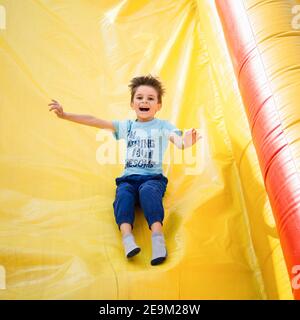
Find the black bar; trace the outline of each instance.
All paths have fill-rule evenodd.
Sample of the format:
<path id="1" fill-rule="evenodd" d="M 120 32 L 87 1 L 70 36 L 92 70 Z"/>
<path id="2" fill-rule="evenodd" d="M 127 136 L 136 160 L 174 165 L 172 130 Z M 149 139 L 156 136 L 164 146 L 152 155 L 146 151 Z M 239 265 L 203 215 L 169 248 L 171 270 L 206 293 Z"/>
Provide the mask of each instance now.
<path id="1" fill-rule="evenodd" d="M 0 301 L 0 319 L 12 318 L 21 319 L 42 319 L 46 318 L 60 319 L 65 316 L 68 319 L 108 319 L 167 319 L 176 318 L 185 319 L 190 318 L 207 319 L 207 317 L 220 316 L 240 319 L 245 317 L 256 320 L 264 314 L 269 318 L 273 315 L 278 315 L 279 311 L 288 314 L 299 312 L 300 308 L 300 301 L 286 300 L 276 301 L 254 300 L 249 301 L 223 300 L 211 301 L 213 300 L 182 300 L 178 301 L 174 300 L 151 300 L 147 301 L 139 300 L 109 300 L 105 301 L 89 300 L 9 300 L 3 301 Z"/>

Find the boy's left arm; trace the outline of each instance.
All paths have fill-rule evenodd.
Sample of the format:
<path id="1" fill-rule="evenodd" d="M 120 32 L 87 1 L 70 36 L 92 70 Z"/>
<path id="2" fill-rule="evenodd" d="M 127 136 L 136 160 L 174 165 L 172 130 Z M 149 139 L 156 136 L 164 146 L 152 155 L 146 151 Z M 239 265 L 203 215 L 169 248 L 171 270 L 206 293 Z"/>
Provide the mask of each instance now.
<path id="1" fill-rule="evenodd" d="M 196 143 L 202 136 L 198 133 L 196 129 L 193 128 L 185 132 L 184 136 L 180 136 L 175 133 L 171 134 L 169 139 L 172 143 L 176 145 L 176 147 L 180 149 L 184 149 L 190 147 Z"/>

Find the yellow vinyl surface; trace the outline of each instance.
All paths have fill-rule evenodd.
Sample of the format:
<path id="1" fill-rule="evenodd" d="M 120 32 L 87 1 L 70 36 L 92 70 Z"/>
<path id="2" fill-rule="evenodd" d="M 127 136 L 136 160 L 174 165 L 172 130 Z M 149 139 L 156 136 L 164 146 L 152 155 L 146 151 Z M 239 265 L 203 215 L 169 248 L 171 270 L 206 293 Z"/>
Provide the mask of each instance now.
<path id="1" fill-rule="evenodd" d="M 5 272 L 6 289 L 0 289 L 0 299 L 293 299 L 274 220 L 260 171 L 248 124 L 213 0 L 171 0 L 118 0 L 92 1 L 1 0 L 0 4 L 6 13 L 6 27 L 0 31 L 0 265 Z M 114 219 L 112 203 L 115 195 L 115 178 L 121 175 L 123 166 L 116 154 L 121 145 L 108 132 L 58 119 L 47 107 L 51 99 L 57 99 L 67 112 L 92 115 L 109 120 L 134 119 L 135 115 L 130 108 L 129 80 L 133 77 L 150 73 L 160 77 L 166 89 L 162 108 L 156 117 L 168 120 L 181 129 L 198 128 L 203 137 L 196 146 L 183 152 L 170 147 L 163 167 L 169 182 L 164 200 L 165 214 L 164 229 L 169 257 L 163 265 L 151 266 L 151 235 L 141 211 L 137 211 L 134 233 L 142 252 L 131 261 L 127 261 L 124 255 L 120 234 Z"/>

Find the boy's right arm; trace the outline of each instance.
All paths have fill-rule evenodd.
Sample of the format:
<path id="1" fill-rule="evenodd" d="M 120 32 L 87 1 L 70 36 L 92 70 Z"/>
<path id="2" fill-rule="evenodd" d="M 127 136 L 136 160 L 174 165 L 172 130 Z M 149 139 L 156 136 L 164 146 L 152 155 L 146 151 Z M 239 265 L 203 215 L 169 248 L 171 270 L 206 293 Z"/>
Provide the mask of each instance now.
<path id="1" fill-rule="evenodd" d="M 84 115 L 69 113 L 64 112 L 63 116 L 60 118 L 67 120 L 81 124 L 82 124 L 95 127 L 97 128 L 106 129 L 110 130 L 115 131 L 115 129 L 112 122 L 111 121 L 107 121 L 90 115 Z"/>
<path id="2" fill-rule="evenodd" d="M 101 119 L 95 117 L 90 115 L 83 115 L 68 113 L 64 112 L 62 107 L 57 101 L 52 99 L 52 102 L 47 106 L 51 106 L 50 107 L 49 111 L 54 111 L 59 118 L 86 125 L 108 130 L 115 131 L 112 121 L 108 121 Z"/>

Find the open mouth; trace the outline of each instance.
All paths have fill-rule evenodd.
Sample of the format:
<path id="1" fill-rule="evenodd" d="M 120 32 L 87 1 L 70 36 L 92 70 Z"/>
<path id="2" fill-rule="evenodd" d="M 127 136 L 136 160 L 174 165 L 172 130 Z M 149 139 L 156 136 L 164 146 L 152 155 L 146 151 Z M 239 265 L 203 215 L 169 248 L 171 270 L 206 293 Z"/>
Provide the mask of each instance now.
<path id="1" fill-rule="evenodd" d="M 142 108 L 144 107 L 139 107 L 139 110 L 143 112 L 146 112 L 150 110 L 150 108 L 144 108 L 146 107 Z"/>

